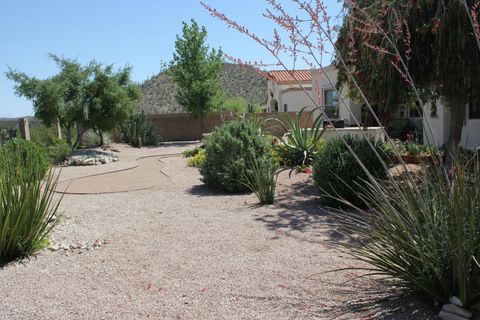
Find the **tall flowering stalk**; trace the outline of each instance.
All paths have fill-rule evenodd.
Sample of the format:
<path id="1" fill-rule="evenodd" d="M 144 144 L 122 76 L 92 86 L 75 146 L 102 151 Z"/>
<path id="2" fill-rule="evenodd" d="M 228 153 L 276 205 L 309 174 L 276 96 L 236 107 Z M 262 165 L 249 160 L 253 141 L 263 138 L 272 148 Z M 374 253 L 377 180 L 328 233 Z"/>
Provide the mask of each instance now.
<path id="1" fill-rule="evenodd" d="M 389 77 L 402 86 L 422 114 L 426 98 L 439 95 L 451 100 L 457 93 L 449 95 L 447 90 L 457 89 L 464 95 L 456 105 L 455 119 L 462 116 L 466 91 L 459 84 L 474 88 L 478 84 L 477 69 L 480 65 L 458 60 L 451 67 L 443 62 L 455 50 L 464 50 L 472 61 L 480 57 L 479 53 L 471 48 L 478 36 L 478 3 L 466 9 L 472 25 L 453 19 L 467 16 L 458 0 L 445 0 L 446 7 L 434 12 L 435 2 L 407 1 L 399 2 L 397 6 L 383 1 L 346 0 L 345 5 L 347 14 L 342 29 L 332 25 L 332 20 L 322 0 L 311 1 L 291 0 L 298 10 L 295 14 L 288 12 L 278 0 L 267 0 L 269 7 L 263 16 L 277 23 L 278 29 L 274 30 L 272 40 L 264 39 L 202 2 L 203 6 L 215 17 L 252 39 L 270 52 L 278 64 L 286 70 L 293 70 L 301 58 L 305 64 L 317 69 L 336 91 L 350 113 L 355 124 L 360 127 L 360 122 L 349 108 L 344 96 L 322 66 L 325 56 L 333 54 L 338 69 L 351 88 L 357 91 L 357 98 L 364 103 L 376 122 L 381 126 L 381 121 L 374 112 L 367 86 L 370 69 L 360 70 L 360 59 L 382 59 L 390 72 Z M 453 295 L 459 296 L 468 308 L 480 312 L 480 297 L 477 291 L 480 281 L 480 238 L 477 232 L 480 220 L 478 171 L 477 158 L 466 164 L 451 156 L 453 170 L 447 171 L 443 165 L 435 165 L 421 173 L 420 177 L 413 177 L 402 162 L 406 175 L 400 182 L 390 176 L 388 181 L 379 181 L 373 177 L 343 138 L 338 135 L 368 177 L 367 187 L 358 186 L 357 194 L 368 206 L 367 210 L 357 208 L 344 199 L 336 199 L 356 210 L 347 212 L 339 211 L 334 214 L 340 222 L 338 226 L 351 241 L 343 249 L 356 258 L 369 263 L 371 273 L 394 279 L 406 288 L 437 301 L 446 302 Z M 315 95 L 304 89 L 292 71 L 293 78 L 331 125 L 331 120 L 320 106 L 319 93 Z M 459 47 L 447 46 L 445 52 L 433 51 L 441 47 L 443 38 L 458 41 Z M 452 38 L 452 30 L 464 32 L 464 37 Z M 426 118 L 427 130 L 434 137 L 430 122 Z M 471 74 L 461 75 L 463 68 L 470 68 Z M 293 68 L 287 68 L 286 57 L 292 61 Z M 437 82 L 428 83 L 438 75 L 442 76 Z M 344 41 L 345 47 L 336 40 L 338 35 Z M 459 82 L 449 81 L 448 75 L 453 76 Z M 420 13 L 419 26 L 414 23 Z M 382 75 L 386 69 L 378 69 L 378 74 Z M 419 52 L 425 49 L 425 56 L 419 56 Z M 432 67 L 429 63 L 443 63 Z M 333 47 L 333 52 L 328 52 L 327 47 Z M 453 129 L 458 136 L 458 126 Z"/>

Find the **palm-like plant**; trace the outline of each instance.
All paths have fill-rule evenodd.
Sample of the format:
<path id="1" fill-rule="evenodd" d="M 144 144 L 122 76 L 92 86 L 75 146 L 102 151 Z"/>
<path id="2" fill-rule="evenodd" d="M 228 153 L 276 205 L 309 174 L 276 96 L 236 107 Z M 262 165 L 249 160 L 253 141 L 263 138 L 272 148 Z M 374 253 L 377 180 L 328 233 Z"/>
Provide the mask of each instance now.
<path id="1" fill-rule="evenodd" d="M 273 122 L 280 125 L 280 126 L 285 132 L 282 142 L 287 154 L 292 158 L 290 163 L 296 166 L 304 166 L 311 165 L 319 150 L 319 145 L 325 129 L 322 126 L 323 121 L 323 116 L 315 117 L 314 113 L 316 109 L 306 111 L 307 107 L 303 107 L 293 118 L 289 116 L 284 119 L 271 118 L 267 119 L 267 122 Z M 309 122 L 313 125 L 308 126 Z"/>

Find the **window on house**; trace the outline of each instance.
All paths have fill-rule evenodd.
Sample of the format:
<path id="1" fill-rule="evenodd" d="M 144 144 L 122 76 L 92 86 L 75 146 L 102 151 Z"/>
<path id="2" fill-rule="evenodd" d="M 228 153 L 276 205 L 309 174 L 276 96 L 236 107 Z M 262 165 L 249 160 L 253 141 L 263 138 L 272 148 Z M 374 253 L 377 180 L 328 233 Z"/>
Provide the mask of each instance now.
<path id="1" fill-rule="evenodd" d="M 284 112 L 288 112 L 288 104 L 284 104 Z"/>
<path id="2" fill-rule="evenodd" d="M 324 101 L 325 112 L 329 118 L 336 118 L 338 115 L 338 104 L 339 100 L 337 94 L 337 92 L 333 89 L 328 89 L 323 91 Z"/>
<path id="3" fill-rule="evenodd" d="M 469 119 L 480 119 L 480 99 L 470 99 L 469 104 Z"/>

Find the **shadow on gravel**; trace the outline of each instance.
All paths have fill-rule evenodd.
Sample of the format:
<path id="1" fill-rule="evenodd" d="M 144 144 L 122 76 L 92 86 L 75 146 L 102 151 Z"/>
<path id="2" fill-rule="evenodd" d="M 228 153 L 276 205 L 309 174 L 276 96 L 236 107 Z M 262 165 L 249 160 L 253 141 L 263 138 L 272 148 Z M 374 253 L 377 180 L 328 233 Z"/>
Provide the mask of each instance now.
<path id="1" fill-rule="evenodd" d="M 273 230 L 281 229 L 286 231 L 313 232 L 317 232 L 319 236 L 325 236 L 333 241 L 342 241 L 345 237 L 339 232 L 337 232 L 333 226 L 335 222 L 330 212 L 321 207 L 320 199 L 320 195 L 311 178 L 288 184 L 279 184 L 277 190 L 276 201 L 270 208 L 274 209 L 267 212 L 260 210 L 256 216 L 255 220 L 264 223 L 268 229 Z"/>
<path id="2" fill-rule="evenodd" d="M 220 196 L 225 195 L 225 194 L 218 190 L 213 189 L 204 184 L 198 184 L 200 185 L 195 185 L 190 188 L 187 189 L 187 193 L 194 196 L 201 197 L 216 196 Z"/>
<path id="3" fill-rule="evenodd" d="M 283 314 L 292 315 L 293 318 L 336 319 L 349 320 L 353 319 L 404 320 L 431 320 L 436 319 L 435 310 L 424 302 L 408 295 L 401 289 L 388 290 L 388 284 L 370 279 L 365 279 L 354 283 L 346 282 L 342 285 L 324 280 L 321 291 L 316 289 L 311 290 L 307 284 L 293 287 L 284 286 L 280 289 L 288 291 L 288 296 L 268 295 L 233 295 L 235 299 L 258 302 L 267 304 L 265 310 L 268 314 L 268 309 L 281 310 Z M 339 296 L 343 297 L 342 301 L 334 299 Z"/>

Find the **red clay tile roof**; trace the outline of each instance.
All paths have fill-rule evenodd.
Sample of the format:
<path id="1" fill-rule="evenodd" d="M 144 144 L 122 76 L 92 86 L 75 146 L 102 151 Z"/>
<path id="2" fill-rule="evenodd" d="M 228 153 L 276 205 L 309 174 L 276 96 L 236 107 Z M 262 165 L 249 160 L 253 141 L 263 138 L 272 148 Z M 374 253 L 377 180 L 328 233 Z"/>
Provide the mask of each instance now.
<path id="1" fill-rule="evenodd" d="M 312 75 L 311 70 L 293 70 L 295 71 L 278 70 L 268 71 L 268 76 L 275 82 L 279 84 L 297 83 L 297 79 L 298 81 L 303 82 L 312 82 Z"/>

